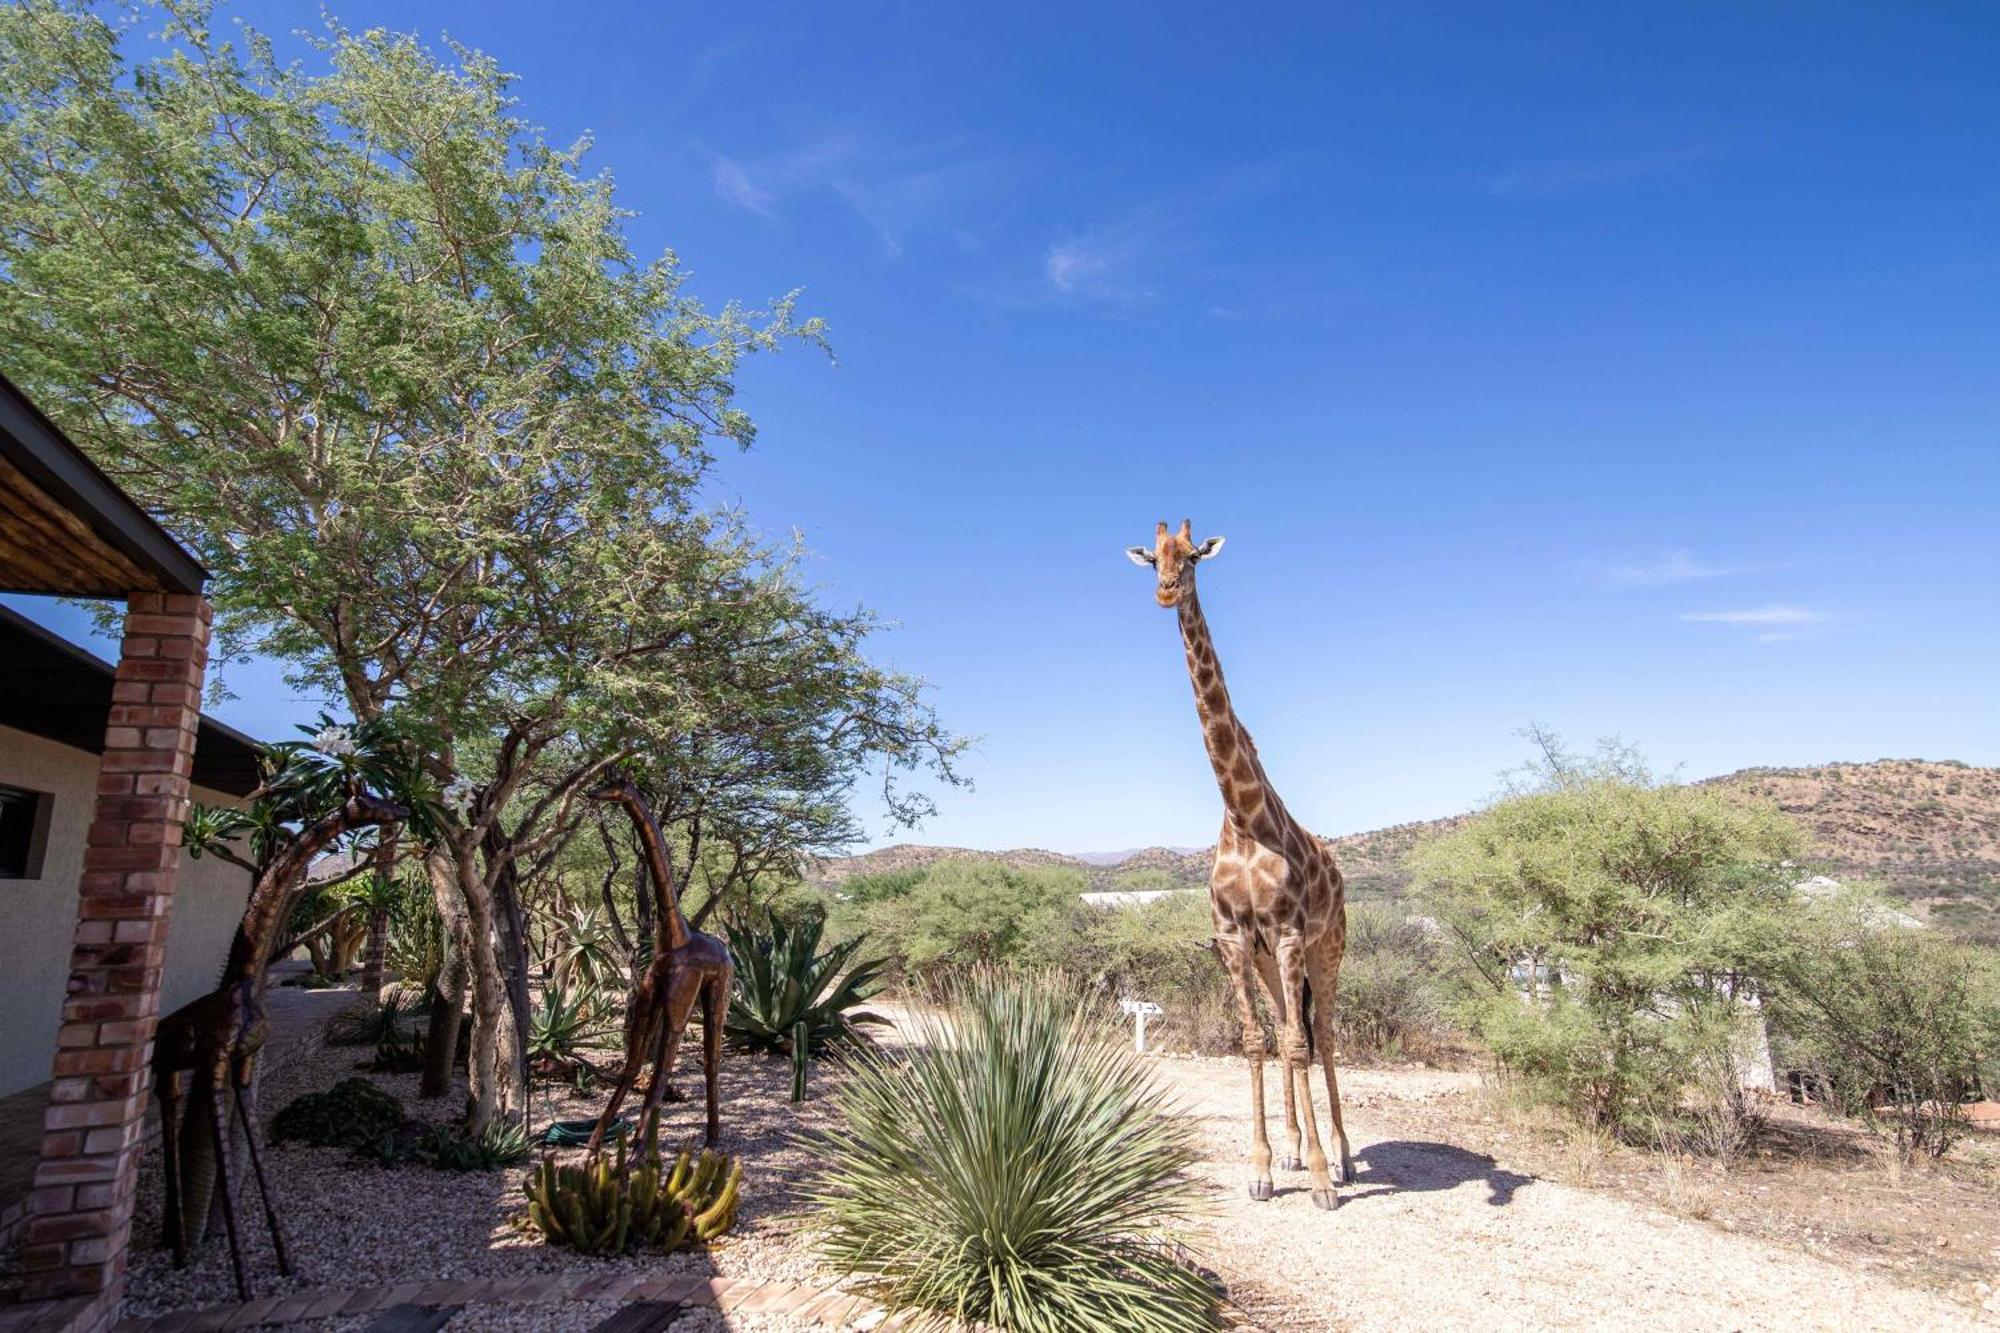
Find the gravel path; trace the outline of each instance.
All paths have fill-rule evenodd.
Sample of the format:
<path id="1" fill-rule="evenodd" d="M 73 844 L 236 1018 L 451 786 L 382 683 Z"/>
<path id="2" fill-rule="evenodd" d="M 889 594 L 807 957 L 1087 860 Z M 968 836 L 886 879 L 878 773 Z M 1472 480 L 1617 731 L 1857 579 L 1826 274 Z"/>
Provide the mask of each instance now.
<path id="1" fill-rule="evenodd" d="M 1346 1117 L 1358 1174 L 1333 1214 L 1312 1207 L 1304 1173 L 1278 1173 L 1278 1198 L 1260 1205 L 1245 1197 L 1242 1162 L 1248 1142 L 1248 1076 L 1241 1061 L 1167 1058 L 1157 1061 L 1158 1076 L 1199 1123 L 1210 1151 L 1201 1175 L 1215 1212 L 1189 1239 L 1252 1317 L 1272 1330 L 1389 1330 L 1464 1327 L 1691 1330 L 1780 1329 L 1966 1329 L 1983 1318 L 1969 1307 L 1804 1255 L 1604 1195 L 1508 1171 L 1488 1157 L 1397 1135 L 1398 1107 L 1460 1089 L 1474 1076 L 1436 1071 L 1342 1071 Z M 1267 1067 L 1274 1147 L 1280 1154 L 1275 1073 Z"/>
<path id="2" fill-rule="evenodd" d="M 549 1247 L 517 1227 L 524 1167 L 489 1173 L 451 1173 L 410 1166 L 390 1170 L 358 1160 L 345 1150 L 274 1144 L 267 1157 L 294 1262 L 294 1278 L 279 1278 L 253 1194 L 246 1195 L 246 1251 L 253 1297 L 287 1295 L 316 1288 L 392 1286 L 406 1282 L 530 1276 L 545 1273 L 635 1273 L 654 1278 L 690 1273 L 836 1287 L 835 1277 L 822 1271 L 791 1191 L 807 1165 L 797 1135 L 825 1106 L 816 1096 L 797 1109 L 789 1104 L 789 1062 L 734 1053 L 723 1061 L 723 1149 L 747 1161 L 737 1228 L 706 1251 L 592 1260 Z M 161 1190 L 157 1153 L 148 1153 L 142 1169 L 125 1314 L 148 1315 L 236 1300 L 221 1230 L 188 1270 L 176 1271 L 159 1243 Z M 303 1092 L 323 1089 L 354 1073 L 367 1048 L 329 1047 L 272 1077 L 259 1093 L 266 1116 Z M 575 1302 L 562 1310 L 531 1306 L 472 1307 L 452 1321 L 451 1329 L 586 1328 L 610 1311 Z M 442 1121 L 462 1102 L 462 1093 L 430 1102 L 416 1098 L 417 1076 L 366 1075 L 402 1100 L 407 1114 Z M 581 1098 L 565 1090 L 538 1091 L 534 1109 L 538 1123 L 594 1115 L 604 1094 Z M 699 1143 L 699 1103 L 669 1105 L 661 1137 L 670 1149 L 684 1138 Z M 691 1311 L 674 1326 L 692 1331 L 722 1326 L 712 1311 Z M 737 1315 L 729 1327 L 783 1330 L 793 1321 Z M 813 1093 L 824 1093 L 833 1073 L 816 1066 Z M 328 1320 L 319 1325 L 329 1333 L 367 1322 Z"/>

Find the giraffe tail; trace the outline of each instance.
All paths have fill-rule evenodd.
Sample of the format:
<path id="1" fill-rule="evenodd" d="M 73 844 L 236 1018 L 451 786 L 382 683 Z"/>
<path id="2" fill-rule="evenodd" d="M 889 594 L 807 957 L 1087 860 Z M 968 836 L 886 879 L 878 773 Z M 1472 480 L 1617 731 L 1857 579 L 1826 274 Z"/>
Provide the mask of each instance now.
<path id="1" fill-rule="evenodd" d="M 1308 1060 L 1316 1060 L 1318 1056 L 1313 1019 L 1314 1009 L 1314 996 L 1310 979 L 1306 979 L 1302 986 L 1302 1003 L 1301 1012 L 1305 1027 L 1305 1034 L 1308 1046 Z"/>

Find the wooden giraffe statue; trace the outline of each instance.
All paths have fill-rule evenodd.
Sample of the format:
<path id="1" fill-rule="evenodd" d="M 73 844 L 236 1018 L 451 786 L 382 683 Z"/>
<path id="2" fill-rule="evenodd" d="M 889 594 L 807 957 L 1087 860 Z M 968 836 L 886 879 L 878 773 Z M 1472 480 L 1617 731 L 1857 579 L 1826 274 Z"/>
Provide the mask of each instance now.
<path id="1" fill-rule="evenodd" d="M 652 958 L 632 997 L 625 1022 L 623 1067 L 586 1147 L 597 1150 L 622 1103 L 649 1061 L 655 1068 L 644 1098 L 642 1124 L 662 1103 L 677 1056 L 679 1043 L 697 998 L 702 1005 L 707 1144 L 714 1145 L 719 1137 L 719 1068 L 722 1024 L 730 998 L 734 969 L 727 947 L 719 938 L 690 928 L 681 912 L 662 832 L 644 796 L 630 778 L 620 774 L 589 794 L 591 799 L 623 806 L 634 822 L 644 850 L 654 897 Z"/>
<path id="2" fill-rule="evenodd" d="M 1258 1201 L 1273 1198 L 1262 1067 L 1265 1045 L 1254 1002 L 1252 972 L 1263 980 L 1277 1017 L 1291 1155 L 1282 1165 L 1297 1170 L 1299 1124 L 1304 1126 L 1305 1158 L 1315 1204 L 1326 1210 L 1339 1206 L 1337 1186 L 1351 1175 L 1351 1154 L 1342 1121 L 1331 1019 L 1345 939 L 1344 880 L 1330 849 L 1291 816 L 1266 775 L 1250 736 L 1236 717 L 1196 592 L 1195 565 L 1218 554 L 1225 540 L 1217 535 L 1196 546 L 1187 520 L 1175 534 L 1161 521 L 1153 545 L 1128 548 L 1131 560 L 1156 571 L 1158 605 L 1177 610 L 1198 716 L 1226 811 L 1210 880 L 1215 949 L 1233 984 L 1251 1076 L 1252 1120 L 1249 1195 Z M 1339 1159 L 1330 1172 L 1313 1113 L 1309 1071 L 1315 1049 L 1322 1063 Z"/>
<path id="3" fill-rule="evenodd" d="M 281 1275 L 291 1272 L 282 1226 L 263 1171 L 254 1117 L 255 1063 L 269 1033 L 264 998 L 266 968 L 294 888 L 315 856 L 340 836 L 366 826 L 396 823 L 408 815 L 402 807 L 361 792 L 295 835 L 257 877 L 232 942 L 219 988 L 159 1020 L 150 1061 L 162 1130 L 165 1232 L 177 1267 L 185 1266 L 191 1246 L 203 1240 L 211 1197 L 221 1206 L 239 1299 L 249 1300 L 229 1163 L 227 1097 L 233 1096 Z M 182 1140 L 184 1130 L 199 1135 L 202 1126 L 183 1126 L 183 1108 L 205 1113 L 211 1144 Z"/>

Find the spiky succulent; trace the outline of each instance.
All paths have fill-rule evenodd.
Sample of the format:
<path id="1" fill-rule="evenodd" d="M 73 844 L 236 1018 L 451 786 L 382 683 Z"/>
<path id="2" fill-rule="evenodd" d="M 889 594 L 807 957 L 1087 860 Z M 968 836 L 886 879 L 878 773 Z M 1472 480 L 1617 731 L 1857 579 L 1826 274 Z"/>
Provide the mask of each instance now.
<path id="1" fill-rule="evenodd" d="M 704 1149 L 697 1158 L 684 1148 L 671 1163 L 665 1162 L 658 1146 L 658 1113 L 651 1117 L 637 1149 L 629 1155 L 623 1137 L 611 1153 L 596 1152 L 580 1164 L 560 1165 L 547 1153 L 526 1181 L 529 1220 L 550 1244 L 593 1255 L 615 1255 L 637 1250 L 669 1251 L 691 1244 L 705 1244 L 727 1232 L 736 1220 L 742 1174 L 741 1161 Z"/>

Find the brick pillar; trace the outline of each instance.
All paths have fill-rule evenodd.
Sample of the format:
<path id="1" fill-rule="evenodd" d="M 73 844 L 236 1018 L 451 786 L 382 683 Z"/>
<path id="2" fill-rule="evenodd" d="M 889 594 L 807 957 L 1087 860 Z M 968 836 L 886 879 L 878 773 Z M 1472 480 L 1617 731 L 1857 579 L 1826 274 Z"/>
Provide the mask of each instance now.
<path id="1" fill-rule="evenodd" d="M 200 596 L 139 593 L 129 601 L 81 881 L 71 967 L 54 1062 L 54 1078 L 22 1255 L 25 1299 L 92 1296 L 108 1306 L 122 1290 L 150 1079 L 149 1058 L 158 1017 L 163 961 L 189 789 L 210 625 L 210 608 Z"/>

